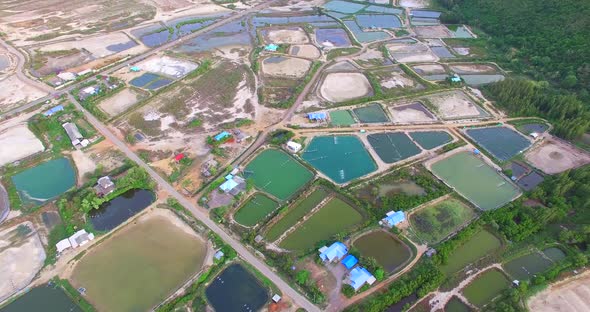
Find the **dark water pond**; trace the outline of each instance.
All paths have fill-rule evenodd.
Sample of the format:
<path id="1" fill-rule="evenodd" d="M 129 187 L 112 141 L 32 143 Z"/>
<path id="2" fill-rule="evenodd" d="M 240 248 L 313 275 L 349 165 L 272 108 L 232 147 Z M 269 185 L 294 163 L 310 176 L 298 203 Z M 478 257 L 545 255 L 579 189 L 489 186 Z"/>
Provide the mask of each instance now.
<path id="1" fill-rule="evenodd" d="M 374 28 L 372 27 L 381 28 L 397 28 L 401 27 L 401 22 L 399 18 L 395 15 L 375 14 L 363 14 L 359 15 L 356 15 L 356 18 L 358 25 L 364 28 Z"/>
<path id="2" fill-rule="evenodd" d="M 406 304 L 412 305 L 414 303 L 418 300 L 418 296 L 415 293 L 403 298 L 397 303 L 388 307 L 386 311 L 389 312 L 401 312 L 405 310 L 403 309 Z"/>
<path id="3" fill-rule="evenodd" d="M 48 286 L 42 286 L 34 288 L 28 292 L 0 310 L 2 312 L 34 312 L 38 311 L 49 312 L 83 312 L 61 289 Z"/>
<path id="4" fill-rule="evenodd" d="M 90 220 L 94 228 L 99 231 L 109 231 L 113 229 L 147 207 L 155 200 L 155 196 L 151 191 L 145 190 L 131 190 L 102 205 L 99 209 L 93 210 L 89 213 Z"/>
<path id="5" fill-rule="evenodd" d="M 107 50 L 114 52 L 120 52 L 131 48 L 138 45 L 137 43 L 131 40 L 129 41 L 124 43 L 120 43 L 107 46 Z"/>
<path id="6" fill-rule="evenodd" d="M 158 75 L 151 73 L 145 73 L 140 76 L 133 79 L 129 82 L 132 85 L 136 87 L 143 87 L 148 84 L 160 78 Z"/>
<path id="7" fill-rule="evenodd" d="M 268 302 L 269 298 L 268 292 L 253 275 L 249 272 L 240 264 L 233 264 L 228 267 L 219 275 L 215 279 L 205 291 L 206 297 L 209 302 L 215 311 L 257 311 Z"/>
<path id="8" fill-rule="evenodd" d="M 545 124 L 539 123 L 532 123 L 528 124 L 525 124 L 519 127 L 522 131 L 523 132 L 527 134 L 536 133 L 544 133 L 548 128 L 549 127 Z"/>
<path id="9" fill-rule="evenodd" d="M 326 29 L 316 29 L 315 32 L 317 42 L 323 45 L 328 45 L 336 47 L 346 47 L 351 46 L 350 40 L 346 31 L 340 28 L 330 28 Z"/>
<path id="10" fill-rule="evenodd" d="M 147 89 L 154 90 L 172 83 L 172 80 L 168 79 L 161 79 L 154 82 L 153 82 L 147 86 L 146 87 Z"/>
<path id="11" fill-rule="evenodd" d="M 443 58 L 453 58 L 455 57 L 446 47 L 442 46 L 436 46 L 431 48 L 432 50 L 438 57 Z"/>

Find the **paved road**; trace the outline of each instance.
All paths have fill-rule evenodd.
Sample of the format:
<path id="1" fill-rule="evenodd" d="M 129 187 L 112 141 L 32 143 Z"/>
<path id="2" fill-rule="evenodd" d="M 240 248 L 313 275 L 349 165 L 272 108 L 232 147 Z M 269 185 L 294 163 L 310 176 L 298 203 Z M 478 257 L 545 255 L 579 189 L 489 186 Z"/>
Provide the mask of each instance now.
<path id="1" fill-rule="evenodd" d="M 16 70 L 15 72 L 18 78 L 25 83 L 30 85 L 34 87 L 49 93 L 53 92 L 53 89 L 47 85 L 43 83 L 33 79 L 25 75 L 24 66 L 26 62 L 26 58 L 21 52 L 4 41 L 4 40 L 0 39 L 0 46 L 4 47 L 8 52 L 16 56 L 17 60 Z"/>
<path id="2" fill-rule="evenodd" d="M 268 266 L 254 255 L 237 240 L 229 235 L 218 225 L 209 218 L 209 216 L 197 208 L 196 205 L 177 192 L 175 188 L 166 181 L 147 164 L 135 154 L 132 150 L 97 119 L 80 105 L 73 96 L 68 95 L 70 100 L 79 110 L 83 112 L 88 121 L 107 139 L 111 141 L 116 146 L 130 159 L 146 170 L 158 185 L 176 199 L 185 207 L 190 210 L 193 215 L 202 222 L 231 246 L 235 249 L 240 256 L 267 277 L 287 296 L 293 300 L 295 304 L 310 312 L 321 310 L 292 288 Z"/>
<path id="3" fill-rule="evenodd" d="M 248 14 L 257 12 L 269 6 L 279 0 L 271 0 L 260 4 L 251 8 L 222 19 L 208 26 L 194 32 L 188 35 L 147 51 L 128 60 L 119 64 L 96 73 L 98 75 L 108 75 L 120 69 L 128 66 L 128 64 L 134 64 L 162 51 L 169 49 L 184 42 L 192 39 L 207 32 L 241 18 Z M 49 89 L 52 94 L 6 112 L 0 115 L 2 118 L 20 113 L 53 98 L 54 96 L 64 94 L 69 92 L 85 82 L 94 78 L 94 75 L 85 79 L 56 91 L 44 84 L 45 90 Z M 20 52 L 4 42 L 0 40 L 0 43 L 7 46 L 19 59 L 22 63 L 17 71 L 19 77 L 23 76 L 29 81 L 33 81 L 24 75 L 24 71 L 23 67 L 25 60 L 24 56 Z"/>

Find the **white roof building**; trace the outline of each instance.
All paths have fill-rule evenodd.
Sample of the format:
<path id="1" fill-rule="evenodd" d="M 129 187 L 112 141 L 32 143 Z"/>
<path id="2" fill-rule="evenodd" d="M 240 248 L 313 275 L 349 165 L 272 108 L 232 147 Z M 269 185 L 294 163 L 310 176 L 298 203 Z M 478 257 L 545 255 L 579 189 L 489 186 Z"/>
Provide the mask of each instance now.
<path id="1" fill-rule="evenodd" d="M 292 141 L 288 141 L 286 145 L 291 152 L 296 153 L 301 150 L 302 146 L 302 145 L 296 142 Z"/>
<path id="2" fill-rule="evenodd" d="M 60 253 L 69 248 L 76 248 L 84 245 L 95 238 L 94 234 L 86 232 L 87 231 L 83 229 L 75 233 L 71 236 L 58 242 L 56 245 L 58 253 Z"/>
<path id="3" fill-rule="evenodd" d="M 97 88 L 93 86 L 88 86 L 90 87 L 87 87 L 81 90 L 83 93 L 87 94 L 91 94 L 91 95 L 96 93 L 97 92 Z"/>
<path id="4" fill-rule="evenodd" d="M 56 76 L 65 81 L 75 80 L 76 78 L 76 74 L 69 72 L 61 72 Z"/>

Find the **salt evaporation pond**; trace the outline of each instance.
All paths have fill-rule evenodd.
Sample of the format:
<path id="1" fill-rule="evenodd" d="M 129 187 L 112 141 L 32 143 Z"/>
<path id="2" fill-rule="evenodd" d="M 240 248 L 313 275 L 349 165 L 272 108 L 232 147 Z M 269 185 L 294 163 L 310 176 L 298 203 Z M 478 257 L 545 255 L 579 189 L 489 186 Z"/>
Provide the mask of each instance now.
<path id="1" fill-rule="evenodd" d="M 328 28 L 324 29 L 315 29 L 316 40 L 318 43 L 326 46 L 341 47 L 347 47 L 351 46 L 351 42 L 346 31 L 340 28 Z"/>
<path id="2" fill-rule="evenodd" d="M 65 192 L 75 185 L 76 180 L 75 175 L 75 171 L 68 158 L 60 158 L 51 160 L 19 173 L 13 176 L 12 180 L 22 201 L 26 204 L 41 204 Z"/>
<path id="3" fill-rule="evenodd" d="M 362 14 L 360 15 L 356 15 L 356 19 L 359 26 L 363 28 L 401 28 L 401 22 L 396 15 L 371 14 Z"/>

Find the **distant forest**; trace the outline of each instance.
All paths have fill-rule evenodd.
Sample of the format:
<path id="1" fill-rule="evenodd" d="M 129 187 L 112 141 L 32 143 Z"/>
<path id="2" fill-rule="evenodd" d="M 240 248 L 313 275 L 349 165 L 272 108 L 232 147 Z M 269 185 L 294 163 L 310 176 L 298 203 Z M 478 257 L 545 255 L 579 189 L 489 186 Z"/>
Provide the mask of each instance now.
<path id="1" fill-rule="evenodd" d="M 588 122 L 582 122 L 588 116 L 590 97 L 590 0 L 553 0 L 549 1 L 527 0 L 437 0 L 441 5 L 450 11 L 441 17 L 444 23 L 466 23 L 482 30 L 489 36 L 488 44 L 494 59 L 504 67 L 527 76 L 537 81 L 547 81 L 548 83 L 537 83 L 535 88 L 530 84 L 520 84 L 516 86 L 506 83 L 490 88 L 492 96 L 499 95 L 499 103 L 515 115 L 528 114 L 532 113 L 564 125 L 556 125 L 557 134 L 566 138 L 574 138 L 588 131 Z M 526 103 L 514 103 L 500 102 L 518 96 L 529 99 Z M 552 107 L 555 101 L 562 102 L 558 108 Z M 531 99 L 531 93 L 537 93 L 536 99 Z M 542 104 L 541 97 L 545 97 L 549 100 Z M 501 89 L 511 87 L 510 91 Z M 524 90 L 516 90 L 520 86 Z"/>

